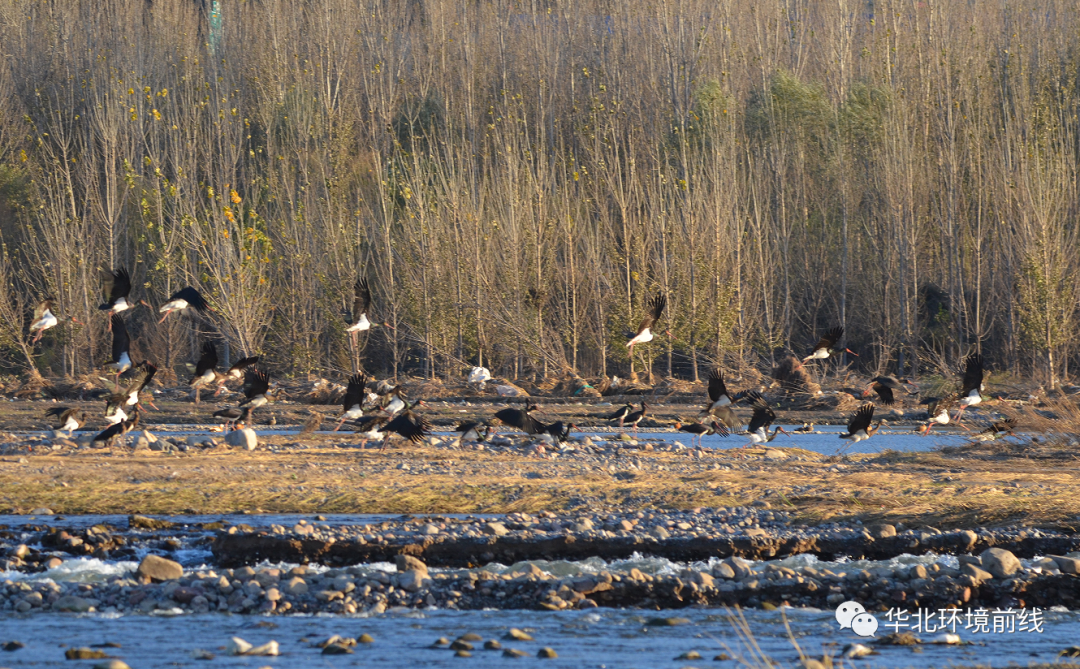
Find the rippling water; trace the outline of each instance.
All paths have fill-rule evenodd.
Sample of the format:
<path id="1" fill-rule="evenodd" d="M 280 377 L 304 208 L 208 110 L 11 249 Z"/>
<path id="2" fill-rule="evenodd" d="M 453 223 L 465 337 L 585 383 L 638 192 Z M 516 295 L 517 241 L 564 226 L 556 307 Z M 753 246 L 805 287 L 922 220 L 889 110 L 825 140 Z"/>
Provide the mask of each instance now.
<path id="1" fill-rule="evenodd" d="M 135 669 L 184 666 L 226 666 L 298 668 L 436 666 L 508 666 L 500 651 L 483 650 L 479 642 L 471 659 L 456 658 L 450 650 L 430 648 L 435 639 L 473 632 L 534 655 L 544 645 L 556 650 L 559 659 L 543 662 L 545 667 L 623 667 L 746 666 L 759 657 L 728 611 L 708 609 L 650 612 L 600 609 L 587 612 L 487 611 L 475 612 L 435 611 L 388 613 L 378 617 L 273 617 L 209 615 L 167 617 L 39 615 L 23 619 L 0 618 L 1 637 L 25 642 L 26 648 L 0 657 L 0 663 L 10 667 L 68 667 L 61 644 L 76 647 L 110 642 L 121 644 L 120 649 L 105 649 Z M 1047 612 L 1044 632 L 961 636 L 975 645 L 954 646 L 878 647 L 879 654 L 857 661 L 864 666 L 922 667 L 977 664 L 999 666 L 1053 661 L 1058 651 L 1080 639 L 1080 617 L 1075 613 Z M 743 612 L 754 641 L 765 655 L 783 664 L 795 664 L 799 658 L 792 639 L 808 656 L 838 655 L 848 643 L 862 641 L 848 630 L 840 630 L 830 611 L 787 609 Z M 352 656 L 325 656 L 302 639 L 317 641 L 334 634 L 354 637 L 371 633 L 376 643 L 358 647 Z M 223 649 L 233 635 L 255 644 L 279 641 L 281 657 L 227 657 Z M 690 623 L 674 627 L 645 627 L 647 619 L 663 614 L 688 618 Z M 509 626 L 528 630 L 536 641 L 524 642 L 501 640 Z M 219 655 L 212 665 L 195 660 L 191 653 L 203 649 Z M 678 655 L 691 651 L 700 652 L 701 660 L 676 660 Z M 733 659 L 714 661 L 721 652 Z M 519 661 L 526 666 L 537 660 L 524 659 Z M 785 629 L 785 616 L 792 634 Z"/>

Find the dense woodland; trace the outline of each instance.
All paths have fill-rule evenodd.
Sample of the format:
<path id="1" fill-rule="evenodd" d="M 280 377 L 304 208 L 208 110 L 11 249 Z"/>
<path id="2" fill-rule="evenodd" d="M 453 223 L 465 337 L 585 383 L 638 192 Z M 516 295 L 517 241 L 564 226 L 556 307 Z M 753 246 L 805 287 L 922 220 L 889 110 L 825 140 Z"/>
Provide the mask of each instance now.
<path id="1" fill-rule="evenodd" d="M 78 375 L 104 364 L 110 354 L 98 270 L 126 266 L 135 278 L 133 297 L 157 306 L 184 284 L 199 287 L 218 310 L 206 318 L 165 320 L 143 307 L 127 312 L 135 356 L 178 370 L 208 338 L 237 355 L 260 352 L 276 374 L 342 375 L 358 363 L 376 374 L 457 377 L 477 363 L 509 378 L 574 371 L 585 376 L 631 372 L 625 341 L 657 291 L 669 299 L 659 338 L 635 349 L 635 368 L 694 379 L 714 364 L 768 366 L 785 347 L 803 354 L 829 326 L 843 324 L 860 371 L 922 374 L 955 366 L 963 354 L 978 348 L 993 368 L 1031 376 L 1048 387 L 1064 381 L 1079 362 L 1076 331 L 1080 276 L 1078 199 L 1080 14 L 1075 0 L 798 0 L 681 2 L 421 0 L 0 0 L 0 281 L 0 358 L 7 372 Z M 342 317 L 358 272 L 370 278 L 378 321 L 354 360 Z M 34 304 L 49 295 L 66 321 L 31 347 L 26 330 Z"/>

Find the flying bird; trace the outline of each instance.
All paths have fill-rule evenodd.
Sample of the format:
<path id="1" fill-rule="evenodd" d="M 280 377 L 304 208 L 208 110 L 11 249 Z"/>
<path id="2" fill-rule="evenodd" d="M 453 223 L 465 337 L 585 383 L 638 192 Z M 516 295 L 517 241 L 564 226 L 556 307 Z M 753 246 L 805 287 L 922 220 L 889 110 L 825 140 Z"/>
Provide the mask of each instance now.
<path id="1" fill-rule="evenodd" d="M 244 384 L 242 388 L 245 399 L 238 404 L 242 407 L 250 405 L 254 409 L 266 405 L 269 401 L 268 393 L 270 384 L 268 373 L 259 368 L 252 366 L 246 370 Z"/>
<path id="2" fill-rule="evenodd" d="M 431 433 L 431 425 L 423 418 L 413 413 L 410 406 L 384 425 L 383 431 L 386 435 L 379 450 L 384 450 L 391 437 L 395 434 L 415 444 L 419 444 Z"/>
<path id="3" fill-rule="evenodd" d="M 357 344 L 358 333 L 367 331 L 373 327 L 381 326 L 393 329 L 393 326 L 385 322 L 372 322 L 369 317 L 372 301 L 370 289 L 366 278 L 361 277 L 357 279 L 354 285 L 354 293 L 353 310 L 345 316 L 349 324 L 345 331 L 349 333 L 355 348 Z"/>
<path id="4" fill-rule="evenodd" d="M 778 424 L 770 435 L 768 429 L 776 419 L 776 414 L 759 394 L 752 403 L 753 413 L 748 428 L 749 442 L 743 446 L 744 448 L 753 444 L 770 442 L 775 439 L 778 433 L 788 433 Z"/>
<path id="5" fill-rule="evenodd" d="M 201 312 L 210 309 L 207 302 L 195 288 L 188 286 L 174 293 L 165 304 L 160 307 L 159 312 L 164 314 L 159 323 L 163 322 L 169 314 L 175 311 L 182 311 L 190 307 L 195 309 Z"/>
<path id="6" fill-rule="evenodd" d="M 69 320 L 77 324 L 81 324 L 78 320 L 71 316 L 57 317 L 52 311 L 52 299 L 45 299 L 38 303 L 35 307 L 33 314 L 33 318 L 29 327 L 29 333 L 36 333 L 30 344 L 36 344 L 42 337 L 45 331 L 54 327 L 62 320 Z"/>
<path id="7" fill-rule="evenodd" d="M 633 347 L 637 344 L 646 343 L 653 340 L 654 336 L 651 329 L 661 318 L 666 302 L 666 297 L 661 293 L 659 293 L 650 300 L 647 305 L 647 314 L 640 324 L 636 335 L 627 342 L 629 353 L 632 359 Z M 666 332 L 669 336 L 671 332 Z"/>
<path id="8" fill-rule="evenodd" d="M 215 346 L 211 342 L 207 341 L 203 345 L 201 355 L 195 366 L 193 375 L 189 382 L 189 386 L 195 390 L 195 404 L 198 405 L 200 401 L 200 393 L 202 388 L 215 383 L 219 377 L 216 369 L 218 362 L 218 358 Z"/>
<path id="9" fill-rule="evenodd" d="M 353 422 L 358 427 L 362 439 L 360 447 L 363 448 L 369 440 L 376 441 L 383 439 L 386 435 L 383 429 L 390 419 L 386 416 L 374 414 L 373 415 L 362 417 Z"/>
<path id="10" fill-rule="evenodd" d="M 871 426 L 872 421 L 875 408 L 874 404 L 868 402 L 858 408 L 848 424 L 848 431 L 839 435 L 841 439 L 849 440 L 855 443 L 868 439 L 883 425 L 887 424 L 886 420 L 879 421 L 877 425 Z"/>
<path id="11" fill-rule="evenodd" d="M 218 387 L 215 396 L 221 393 L 224 388 L 226 383 L 236 380 L 242 380 L 246 369 L 252 365 L 257 364 L 261 356 L 251 356 L 242 358 L 236 362 L 223 374 L 218 374 Z"/>
<path id="12" fill-rule="evenodd" d="M 863 394 L 864 397 L 873 392 L 877 393 L 883 405 L 890 406 L 895 403 L 895 398 L 894 391 L 902 389 L 906 386 L 911 386 L 918 390 L 917 385 L 908 379 L 898 379 L 892 376 L 878 376 L 871 380 Z"/>
<path id="13" fill-rule="evenodd" d="M 843 336 L 844 329 L 841 325 L 828 330 L 815 346 L 812 353 L 808 356 L 802 359 L 803 364 L 815 359 L 824 359 L 828 358 L 834 353 L 839 351 L 837 345 Z M 847 348 L 842 349 L 853 355 L 858 356 L 854 352 Z"/>
<path id="14" fill-rule="evenodd" d="M 125 322 L 119 314 L 113 314 L 111 318 L 113 338 L 112 349 L 112 359 L 108 366 L 116 371 L 116 382 L 118 386 L 119 375 L 131 368 L 132 364 L 130 357 L 130 340 Z"/>
<path id="15" fill-rule="evenodd" d="M 106 311 L 109 318 L 109 329 L 111 330 L 112 325 L 111 316 L 132 308 L 137 305 L 128 300 L 132 285 L 130 276 L 127 270 L 123 268 L 110 270 L 100 269 L 104 299 L 104 303 L 98 306 L 99 310 Z M 148 306 L 144 301 L 138 303 Z"/>
<path id="16" fill-rule="evenodd" d="M 981 394 L 984 387 L 983 383 L 984 373 L 982 356 L 978 353 L 973 353 L 964 360 L 965 367 L 960 394 L 958 402 L 960 408 L 954 420 L 958 423 L 966 408 L 980 404 L 982 400 Z"/>
<path id="17" fill-rule="evenodd" d="M 141 405 L 140 393 L 148 386 L 158 371 L 158 368 L 148 361 L 143 361 L 133 368 L 133 373 L 130 377 L 128 385 L 125 392 L 126 396 L 125 405 L 129 406 L 134 405 Z M 156 410 L 158 408 L 153 403 L 152 399 L 149 399 L 145 402 Z"/>
<path id="18" fill-rule="evenodd" d="M 363 414 L 363 404 L 366 397 L 366 386 L 367 380 L 364 374 L 358 374 L 350 377 L 343 400 L 343 413 L 341 419 L 333 431 L 337 432 L 346 420 L 354 420 L 360 418 Z"/>
<path id="19" fill-rule="evenodd" d="M 941 398 L 933 397 L 924 399 L 919 403 L 927 406 L 928 421 L 922 432 L 923 436 L 926 436 L 934 425 L 947 425 L 950 421 L 950 412 L 957 402 L 958 398 L 957 394 L 951 394 Z"/>
<path id="20" fill-rule="evenodd" d="M 529 434 L 534 435 L 544 432 L 545 426 L 530 414 L 539 409 L 538 405 L 532 404 L 523 409 L 509 408 L 501 409 L 495 413 L 494 418 L 502 424 L 524 431 Z"/>
<path id="21" fill-rule="evenodd" d="M 48 417 L 52 417 L 56 418 L 55 427 L 56 431 L 67 431 L 70 437 L 72 432 L 78 429 L 85 423 L 86 417 L 86 413 L 76 408 L 71 408 L 63 406 L 49 408 L 45 414 Z"/>

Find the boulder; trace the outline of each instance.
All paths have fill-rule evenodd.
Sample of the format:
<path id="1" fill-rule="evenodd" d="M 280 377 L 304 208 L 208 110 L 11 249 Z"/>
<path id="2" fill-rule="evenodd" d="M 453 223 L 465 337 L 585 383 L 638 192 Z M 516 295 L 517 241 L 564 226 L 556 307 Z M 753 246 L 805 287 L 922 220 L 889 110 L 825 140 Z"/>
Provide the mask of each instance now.
<path id="1" fill-rule="evenodd" d="M 147 555 L 139 565 L 136 571 L 136 575 L 141 578 L 146 578 L 157 582 L 177 579 L 183 577 L 183 567 L 177 562 L 155 555 Z"/>
<path id="2" fill-rule="evenodd" d="M 229 433 L 225 439 L 227 445 L 235 447 L 241 447 L 250 451 L 254 450 L 258 445 L 258 438 L 256 432 L 250 428 L 245 428 L 240 430 L 235 430 Z"/>
<path id="3" fill-rule="evenodd" d="M 399 587 L 409 592 L 414 593 L 431 584 L 433 580 L 429 577 L 425 567 L 425 571 L 410 570 L 403 573 L 398 576 Z"/>
<path id="4" fill-rule="evenodd" d="M 1060 556 L 1050 556 L 1062 573 L 1069 574 L 1080 574 L 1080 559 L 1072 557 Z"/>
<path id="5" fill-rule="evenodd" d="M 981 554 L 981 563 L 983 567 L 997 578 L 1007 578 L 1021 569 L 1021 564 L 1014 554 L 1007 550 L 999 548 L 989 548 Z"/>
<path id="6" fill-rule="evenodd" d="M 412 570 L 422 572 L 426 574 L 428 571 L 426 564 L 418 558 L 408 555 L 398 554 L 395 558 L 396 565 L 398 572 L 404 572 Z"/>

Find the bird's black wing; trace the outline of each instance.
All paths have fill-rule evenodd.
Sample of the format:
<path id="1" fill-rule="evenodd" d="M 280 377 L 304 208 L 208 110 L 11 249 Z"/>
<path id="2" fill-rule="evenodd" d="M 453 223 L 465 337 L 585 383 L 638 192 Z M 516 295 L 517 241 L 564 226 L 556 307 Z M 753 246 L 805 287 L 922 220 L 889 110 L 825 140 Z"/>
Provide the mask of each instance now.
<path id="1" fill-rule="evenodd" d="M 251 356 L 242 358 L 232 365 L 228 370 L 228 374 L 245 370 L 248 367 L 255 364 L 260 360 L 260 356 Z"/>
<path id="2" fill-rule="evenodd" d="M 853 435 L 861 430 L 868 429 L 872 421 L 875 408 L 874 403 L 866 403 L 858 408 L 848 424 L 848 432 Z"/>
<path id="3" fill-rule="evenodd" d="M 58 407 L 53 407 L 46 410 L 45 416 L 50 417 L 60 417 L 64 412 L 68 411 L 70 407 L 62 406 L 56 406 Z"/>
<path id="4" fill-rule="evenodd" d="M 752 406 L 759 402 L 765 402 L 764 398 L 758 391 L 752 390 L 748 390 L 746 391 L 741 391 L 732 397 L 732 403 L 734 404 L 745 400 L 749 402 Z"/>
<path id="5" fill-rule="evenodd" d="M 455 428 L 455 432 L 466 433 L 471 430 L 478 429 L 483 425 L 479 422 L 475 421 L 463 421 L 459 422 Z"/>
<path id="6" fill-rule="evenodd" d="M 354 303 L 352 317 L 353 322 L 359 319 L 362 314 L 369 313 L 371 302 L 371 295 L 369 285 L 366 278 L 361 277 L 357 279 L 354 285 Z"/>
<path id="7" fill-rule="evenodd" d="M 361 417 L 351 423 L 363 431 L 368 431 L 375 427 L 384 423 L 387 421 L 387 417 L 373 414 L 373 415 Z"/>
<path id="8" fill-rule="evenodd" d="M 366 396 L 366 384 L 367 382 L 365 374 L 358 374 L 350 377 L 343 400 L 343 407 L 346 412 L 354 406 L 361 406 Z"/>
<path id="9" fill-rule="evenodd" d="M 889 406 L 894 404 L 895 400 L 893 390 L 890 386 L 880 382 L 874 384 L 873 388 L 879 397 L 883 405 Z"/>
<path id="10" fill-rule="evenodd" d="M 204 311 L 208 308 L 208 304 L 199 292 L 195 288 L 188 286 L 178 291 L 171 296 L 169 301 L 180 299 L 184 300 L 192 307 L 200 311 Z"/>
<path id="11" fill-rule="evenodd" d="M 502 409 L 495 413 L 495 417 L 504 424 L 519 429 L 524 429 L 525 421 L 526 418 L 532 419 L 526 412 L 519 409 L 507 408 Z"/>
<path id="12" fill-rule="evenodd" d="M 659 320 L 662 315 L 666 302 L 666 297 L 661 293 L 659 293 L 648 301 L 646 307 L 647 314 L 640 323 L 638 330 L 639 333 L 647 328 L 651 328 L 653 324 Z"/>
<path id="13" fill-rule="evenodd" d="M 728 394 L 724 378 L 723 373 L 719 368 L 714 368 L 710 376 L 709 381 L 708 394 L 710 399 L 710 403 L 715 403 L 722 396 Z"/>
<path id="14" fill-rule="evenodd" d="M 420 443 L 424 438 L 430 434 L 430 424 L 422 418 L 416 416 L 410 412 L 405 412 L 392 419 L 385 427 L 383 431 L 394 432 L 414 443 Z"/>
<path id="15" fill-rule="evenodd" d="M 215 347 L 211 342 L 208 341 L 203 344 L 201 356 L 197 363 L 195 373 L 195 378 L 200 377 L 208 371 L 216 368 L 218 364 L 218 358 Z"/>
<path id="16" fill-rule="evenodd" d="M 127 393 L 136 392 L 141 391 L 150 381 L 156 373 L 157 368 L 148 362 L 144 361 L 135 366 L 135 372 L 131 377 L 130 381 L 127 387 Z"/>
<path id="17" fill-rule="evenodd" d="M 752 406 L 754 410 L 747 430 L 752 433 L 757 431 L 763 428 L 767 429 L 777 417 L 762 397 L 753 402 Z"/>
<path id="18" fill-rule="evenodd" d="M 94 442 L 107 441 L 116 436 L 123 434 L 125 427 L 127 427 L 125 424 L 126 421 L 122 421 L 107 428 L 98 434 L 93 439 Z"/>
<path id="19" fill-rule="evenodd" d="M 816 351 L 822 349 L 833 350 L 842 337 L 845 329 L 841 326 L 837 326 L 826 332 L 815 346 L 813 350 Z"/>
<path id="20" fill-rule="evenodd" d="M 633 408 L 631 404 L 627 404 L 622 407 L 611 414 L 604 416 L 604 420 L 618 420 L 621 416 L 628 415 Z"/>
<path id="21" fill-rule="evenodd" d="M 242 391 L 245 396 L 250 399 L 267 392 L 269 388 L 269 375 L 264 371 L 255 367 L 249 367 L 246 372 Z"/>
<path id="22" fill-rule="evenodd" d="M 239 417 L 242 413 L 241 409 L 231 407 L 212 413 L 213 417 L 224 418 L 231 420 Z"/>
<path id="23" fill-rule="evenodd" d="M 123 319 L 119 314 L 113 314 L 111 319 L 113 335 L 112 354 L 113 357 L 112 362 L 117 363 L 120 361 L 122 354 L 127 353 L 130 347 L 130 341 L 127 329 Z"/>
<path id="24" fill-rule="evenodd" d="M 127 270 L 122 268 L 111 270 L 100 270 L 103 292 L 106 302 L 98 307 L 101 310 L 107 310 L 114 306 L 119 299 L 125 298 L 129 295 L 131 288 L 131 281 L 130 276 Z"/>
<path id="25" fill-rule="evenodd" d="M 983 366 L 983 359 L 981 354 L 975 353 L 968 356 L 965 360 L 965 368 L 963 376 L 963 383 L 961 391 L 961 395 L 965 396 L 974 390 L 981 390 L 984 373 Z"/>

